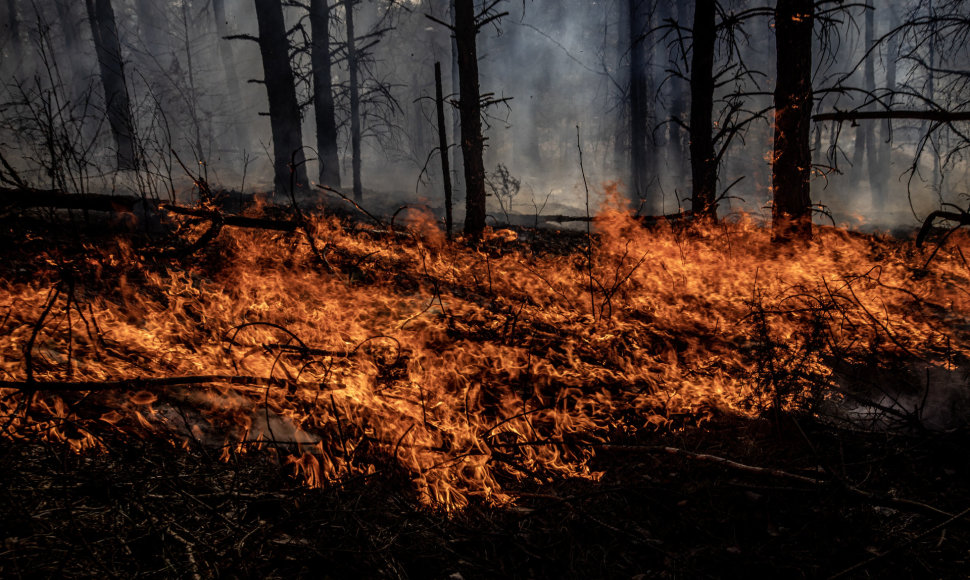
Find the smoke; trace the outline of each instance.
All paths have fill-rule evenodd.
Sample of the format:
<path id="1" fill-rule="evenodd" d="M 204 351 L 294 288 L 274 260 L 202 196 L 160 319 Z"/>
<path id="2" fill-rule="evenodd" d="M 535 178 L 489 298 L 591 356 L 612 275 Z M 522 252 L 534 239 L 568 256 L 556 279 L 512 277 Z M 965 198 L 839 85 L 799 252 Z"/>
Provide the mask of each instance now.
<path id="1" fill-rule="evenodd" d="M 191 198 L 193 177 L 201 175 L 217 188 L 265 191 L 272 188 L 272 144 L 259 50 L 252 38 L 257 30 L 252 0 L 225 0 L 226 39 L 220 38 L 211 1 L 187 0 L 167 3 L 113 0 L 144 169 L 119 173 L 112 168 L 113 149 L 89 25 L 82 6 L 70 2 L 18 3 L 19 30 L 15 38 L 7 25 L 2 43 L 4 85 L 0 102 L 0 142 L 8 159 L 36 186 Z M 578 161 L 581 148 L 595 206 L 602 201 L 599 184 L 616 181 L 628 189 L 630 171 L 628 86 L 631 38 L 627 1 L 503 4 L 509 15 L 483 28 L 479 38 L 482 93 L 488 93 L 486 168 L 496 175 L 505 170 L 522 184 L 513 197 L 489 200 L 489 211 L 499 222 L 505 214 L 576 213 L 585 209 L 586 193 Z M 364 203 L 379 207 L 420 200 L 438 209 L 443 202 L 433 98 L 433 62 L 443 62 L 445 93 L 453 103 L 458 97 L 452 77 L 450 31 L 427 16 L 448 22 L 448 3 L 441 0 L 365 0 L 357 5 L 358 37 L 368 56 L 361 67 Z M 864 155 L 859 156 L 861 129 L 822 122 L 812 136 L 817 168 L 812 199 L 821 206 L 817 222 L 874 228 L 910 225 L 944 203 L 961 203 L 969 165 L 959 152 L 960 136 L 944 127 L 925 140 L 930 125 L 916 122 L 875 123 Z M 747 73 L 719 88 L 716 118 L 723 120 L 736 92 L 744 111 L 763 111 L 763 118 L 746 125 L 725 150 L 720 172 L 721 216 L 742 212 L 756 216 L 770 215 L 771 95 L 775 63 L 770 17 L 747 19 L 718 45 L 720 66 L 732 53 Z M 659 3 L 644 42 L 649 43 L 652 108 L 648 122 L 656 170 L 645 199 L 632 201 L 644 213 L 670 213 L 690 208 L 690 175 L 683 124 L 689 123 L 689 32 L 690 8 Z M 819 28 L 815 77 L 818 110 L 851 109 L 866 104 L 864 65 L 867 53 L 863 9 L 857 7 Z M 895 86 L 941 102 L 958 102 L 960 87 L 932 82 L 918 56 L 929 57 L 941 68 L 966 56 L 966 47 L 918 44 L 912 37 L 900 37 L 895 45 L 887 39 L 872 52 L 876 94 Z M 343 184 L 350 185 L 348 71 L 341 44 L 345 38 L 343 4 L 333 8 L 334 76 Z M 298 49 L 293 55 L 310 175 L 317 175 L 309 57 Z M 919 9 L 894 6 L 874 12 L 876 39 Z M 294 48 L 301 48 L 310 34 L 303 8 L 285 8 Z M 454 167 L 458 220 L 462 216 L 461 166 Z M 236 86 L 219 48 L 230 47 Z M 52 142 L 66 144 L 73 154 L 50 154 Z M 740 0 L 728 4 L 736 11 L 748 6 Z M 448 126 L 452 146 L 461 138 Z"/>

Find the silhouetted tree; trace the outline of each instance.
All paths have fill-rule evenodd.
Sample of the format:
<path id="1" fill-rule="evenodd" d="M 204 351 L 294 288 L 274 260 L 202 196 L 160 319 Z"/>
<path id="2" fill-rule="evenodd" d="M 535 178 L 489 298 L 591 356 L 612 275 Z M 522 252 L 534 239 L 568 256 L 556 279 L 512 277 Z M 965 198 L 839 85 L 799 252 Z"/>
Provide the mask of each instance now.
<path id="1" fill-rule="evenodd" d="M 110 0 L 85 0 L 100 70 L 100 75 L 104 92 L 108 121 L 115 141 L 117 166 L 118 170 L 129 170 L 137 167 L 134 133 L 134 123 L 130 107 L 124 72 L 124 65 L 121 53 L 121 46 L 114 14 Z"/>
<path id="2" fill-rule="evenodd" d="M 814 7 L 813 0 L 778 0 L 775 12 L 776 44 L 776 87 L 774 95 L 774 145 L 772 169 L 773 211 L 773 229 L 777 240 L 809 238 L 812 232 L 810 187 L 811 165 L 810 134 L 813 102 L 812 81 L 812 62 Z"/>
<path id="3" fill-rule="evenodd" d="M 691 102 L 689 127 L 692 182 L 692 211 L 695 216 L 713 219 L 717 217 L 717 192 L 718 162 L 715 152 L 712 132 L 715 85 L 714 72 L 716 33 L 716 0 L 696 0 L 692 31 L 692 51 L 690 76 Z"/>
<path id="4" fill-rule="evenodd" d="M 290 190 L 291 183 L 298 189 L 306 188 L 308 184 L 305 166 L 299 105 L 297 100 L 293 73 L 289 56 L 289 45 L 282 7 L 280 0 L 255 0 L 256 13 L 259 31 L 258 39 L 264 72 L 264 82 L 267 92 L 274 151 L 274 189 L 278 195 Z"/>
<path id="5" fill-rule="evenodd" d="M 311 46 L 311 60 L 313 84 L 313 102 L 316 126 L 316 137 L 319 160 L 319 183 L 335 187 L 340 187 L 340 178 L 335 107 L 333 95 L 330 40 L 330 8 L 326 0 L 311 0 L 309 16 L 312 37 Z"/>

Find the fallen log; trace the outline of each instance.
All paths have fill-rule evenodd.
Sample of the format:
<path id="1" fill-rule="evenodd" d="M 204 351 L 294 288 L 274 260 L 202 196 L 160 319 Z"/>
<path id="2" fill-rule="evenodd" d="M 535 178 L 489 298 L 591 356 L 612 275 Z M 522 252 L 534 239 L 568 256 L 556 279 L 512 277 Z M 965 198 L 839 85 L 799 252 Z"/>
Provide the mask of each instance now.
<path id="1" fill-rule="evenodd" d="M 11 208 L 29 209 L 36 208 L 49 208 L 69 210 L 81 210 L 117 213 L 134 213 L 136 207 L 142 204 L 151 203 L 138 197 L 88 193 L 69 193 L 53 190 L 42 190 L 19 188 L 0 188 L 0 206 Z"/>

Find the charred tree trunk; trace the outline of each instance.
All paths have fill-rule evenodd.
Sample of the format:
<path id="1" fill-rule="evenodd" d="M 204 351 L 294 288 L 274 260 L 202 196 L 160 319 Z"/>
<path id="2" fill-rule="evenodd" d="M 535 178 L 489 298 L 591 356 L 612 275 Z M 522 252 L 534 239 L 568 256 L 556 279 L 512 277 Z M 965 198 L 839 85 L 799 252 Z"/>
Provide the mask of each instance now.
<path id="1" fill-rule="evenodd" d="M 277 194 L 289 192 L 292 187 L 298 190 L 306 188 L 307 184 L 300 115 L 293 75 L 288 52 L 289 46 L 282 7 L 280 0 L 255 0 L 256 13 L 259 32 L 259 43 L 264 73 L 264 82 L 267 92 L 274 151 L 274 189 Z"/>
<path id="2" fill-rule="evenodd" d="M 449 150 L 447 137 L 442 83 L 441 62 L 435 62 L 435 71 L 436 108 L 439 139 L 439 152 L 441 163 L 445 201 L 446 219 L 446 232 L 448 239 L 451 239 L 453 226 L 452 205 L 452 188 L 449 161 Z"/>
<path id="3" fill-rule="evenodd" d="M 810 131 L 813 100 L 811 77 L 812 73 L 812 38 L 814 19 L 813 0 L 778 0 L 775 13 L 777 56 L 777 77 L 774 98 L 774 149 L 772 169 L 773 211 L 773 226 L 775 238 L 781 240 L 810 238 L 812 229 L 810 189 L 811 164 Z"/>
<path id="4" fill-rule="evenodd" d="M 882 125 L 879 143 L 877 149 L 879 153 L 878 182 L 878 188 L 873 189 L 872 206 L 885 209 L 889 199 L 889 179 L 892 163 L 892 119 L 886 119 Z M 886 88 L 889 94 L 889 107 L 892 108 L 893 100 L 892 95 L 896 92 L 897 76 L 897 63 L 899 56 L 900 44 L 899 35 L 894 35 L 888 42 L 888 52 L 886 60 Z M 895 11 L 890 8 L 891 12 L 890 23 L 890 30 L 895 30 L 898 24 L 898 17 Z"/>
<path id="5" fill-rule="evenodd" d="M 695 5 L 692 40 L 690 136 L 690 149 L 692 184 L 692 211 L 696 216 L 708 219 L 717 219 L 716 191 L 717 183 L 717 163 L 713 139 L 713 111 L 715 86 L 713 73 L 716 33 L 715 26 L 716 0 L 696 0 Z"/>
<path id="6" fill-rule="evenodd" d="M 357 56 L 354 25 L 354 0 L 344 0 L 346 25 L 348 69 L 349 75 L 351 136 L 353 185 L 354 199 L 358 202 L 362 201 L 361 166 L 361 138 L 360 111 Z"/>
<path id="7" fill-rule="evenodd" d="M 451 90 L 453 97 L 458 97 L 460 90 L 460 81 L 458 51 L 457 39 L 453 33 L 451 37 Z M 452 154 L 451 167 L 453 174 L 453 186 L 456 192 L 461 191 L 463 184 L 463 163 L 461 147 L 455 147 Z M 461 134 L 461 124 L 460 109 L 452 107 L 452 138 L 458 139 Z M 455 0 L 447 0 L 449 7 L 449 16 L 452 30 L 455 26 Z"/>
<path id="8" fill-rule="evenodd" d="M 311 54 L 314 96 L 313 101 L 316 123 L 316 136 L 319 161 L 319 183 L 333 187 L 340 187 L 340 178 L 335 107 L 333 95 L 329 32 L 330 9 L 326 0 L 311 0 L 309 17 L 312 37 Z"/>
<path id="9" fill-rule="evenodd" d="M 480 238 L 485 227 L 486 211 L 485 174 L 483 158 L 484 142 L 482 131 L 481 109 L 476 38 L 478 30 L 476 19 L 474 0 L 455 0 L 455 29 L 460 79 L 460 96 L 461 140 L 466 188 L 466 211 L 464 233 L 474 238 Z"/>
<path id="10" fill-rule="evenodd" d="M 121 48 L 114 15 L 110 0 L 86 0 L 86 6 L 100 69 L 100 75 L 104 91 L 108 121 L 115 141 L 117 166 L 119 170 L 129 170 L 137 168 L 134 134 L 134 126 L 125 79 Z"/>
<path id="11" fill-rule="evenodd" d="M 645 36 L 649 28 L 648 15 L 648 3 L 644 0 L 628 0 L 628 16 L 630 24 L 630 140 L 632 191 L 635 199 L 644 199 L 647 194 L 647 188 L 652 177 L 647 170 L 648 162 L 647 155 L 649 100 L 647 74 L 647 53 Z"/>

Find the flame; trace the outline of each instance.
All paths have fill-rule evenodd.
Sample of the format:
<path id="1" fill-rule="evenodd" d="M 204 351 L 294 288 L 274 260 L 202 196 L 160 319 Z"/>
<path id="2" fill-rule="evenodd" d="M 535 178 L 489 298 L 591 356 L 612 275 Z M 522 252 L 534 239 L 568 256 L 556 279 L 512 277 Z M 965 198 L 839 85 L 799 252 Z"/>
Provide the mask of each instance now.
<path id="1" fill-rule="evenodd" d="M 71 285 L 63 284 L 64 261 L 53 253 L 46 258 L 58 266 L 27 280 L 0 282 L 0 381 L 27 381 L 27 347 L 34 381 L 129 381 L 116 388 L 87 393 L 1 389 L 3 437 L 42 437 L 66 443 L 79 452 L 98 450 L 100 431 L 170 437 L 176 444 L 222 446 L 223 458 L 273 448 L 309 486 L 325 486 L 352 475 L 373 475 L 389 469 L 404 469 L 427 504 L 456 510 L 474 499 L 506 503 L 510 482 L 565 477 L 598 478 L 591 462 L 598 444 L 635 437 L 638 432 L 707 421 L 717 413 L 755 414 L 769 406 L 801 406 L 839 397 L 845 387 L 844 366 L 883 353 L 943 366 L 967 354 L 969 268 L 963 258 L 966 236 L 955 233 L 926 273 L 919 269 L 926 257 L 904 242 L 823 227 L 809 244 L 778 247 L 752 219 L 675 231 L 669 224 L 644 229 L 608 183 L 607 202 L 596 218 L 594 237 L 549 233 L 548 251 L 534 251 L 511 231 L 492 232 L 478 248 L 448 244 L 430 213 L 408 212 L 404 237 L 352 227 L 334 218 L 317 218 L 314 234 L 327 251 L 332 271 L 320 265 L 309 246 L 298 239 L 259 231 L 225 230 L 203 258 L 180 265 L 152 265 L 119 239 L 111 248 L 87 248 L 88 259 L 72 263 Z M 214 380 L 168 387 L 145 387 L 150 377 L 258 377 L 276 382 Z"/>

